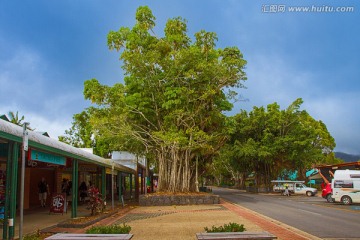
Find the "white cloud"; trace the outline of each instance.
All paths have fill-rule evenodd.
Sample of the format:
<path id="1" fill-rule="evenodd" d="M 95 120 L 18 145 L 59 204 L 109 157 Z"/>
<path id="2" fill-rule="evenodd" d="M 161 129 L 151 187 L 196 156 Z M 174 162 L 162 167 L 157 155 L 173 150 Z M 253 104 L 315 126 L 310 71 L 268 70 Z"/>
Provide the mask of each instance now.
<path id="1" fill-rule="evenodd" d="M 53 119 L 45 118 L 42 116 L 40 116 L 35 113 L 30 113 L 29 111 L 29 113 L 25 115 L 28 122 L 30 122 L 30 126 L 35 129 L 35 131 L 43 132 L 47 132 L 50 136 L 52 138 L 57 139 L 59 135 L 64 135 L 65 130 L 70 128 L 72 123 L 63 119 Z"/>
<path id="2" fill-rule="evenodd" d="M 9 104 L 17 102 L 31 103 L 35 97 L 42 93 L 43 89 L 43 78 L 41 70 L 45 65 L 41 60 L 38 54 L 27 49 L 22 48 L 15 50 L 14 54 L 5 60 L 4 59 L 0 61 L 0 82 L 1 86 L 0 91 L 0 95 L 7 97 L 2 100 L 4 104 Z"/>
<path id="3" fill-rule="evenodd" d="M 354 154 L 360 154 L 360 143 L 357 141 L 360 130 L 360 116 L 356 110 L 360 104 L 360 95 L 356 93 L 341 93 L 335 96 L 331 95 L 327 96 L 322 96 L 318 98 L 314 98 L 304 103 L 304 107 L 315 119 L 322 120 L 326 125 L 329 131 L 335 139 L 337 145 L 336 150 Z"/>
<path id="4" fill-rule="evenodd" d="M 277 102 L 283 110 L 296 99 L 301 98 L 304 100 L 303 109 L 309 112 L 309 114 L 317 120 L 323 121 L 326 125 L 330 134 L 334 137 L 337 144 L 336 151 L 341 151 L 353 154 L 360 154 L 360 143 L 356 140 L 360 131 L 360 116 L 356 110 L 360 104 L 360 95 L 356 92 L 337 92 L 336 94 L 323 90 L 321 85 L 323 82 L 319 80 L 326 78 L 321 75 L 308 72 L 303 69 L 298 69 L 286 61 L 286 57 L 276 56 L 254 56 L 249 59 L 248 67 L 246 70 L 249 79 L 245 84 L 248 88 L 239 92 L 250 101 L 246 102 L 240 102 L 236 104 L 234 113 L 238 113 L 240 108 L 251 111 L 253 106 L 266 106 L 271 103 Z"/>
<path id="5" fill-rule="evenodd" d="M 245 82 L 247 89 L 241 91 L 245 98 L 249 99 L 249 102 L 245 103 L 244 106 L 247 110 L 251 110 L 252 106 L 265 106 L 276 101 L 282 107 L 288 106 L 290 104 L 297 98 L 306 98 L 312 94 L 312 93 L 317 91 L 316 85 L 311 86 L 314 80 L 315 76 L 308 72 L 298 70 L 286 63 L 286 59 L 274 56 L 264 56 L 260 55 L 258 56 L 253 56 L 247 61 L 249 62 L 246 70 L 248 77 L 248 81 Z"/>
<path id="6" fill-rule="evenodd" d="M 47 84 L 46 80 L 50 79 L 56 82 L 51 76 L 46 75 L 46 61 L 39 56 L 36 52 L 29 49 L 22 48 L 18 48 L 12 55 L 5 59 L 0 59 L 0 96 L 3 96 L 0 105 L 0 114 L 4 114 L 8 115 L 9 111 L 18 112 L 20 116 L 25 116 L 25 120 L 31 123 L 31 127 L 39 131 L 48 132 L 51 137 L 56 138 L 60 135 L 64 134 L 65 129 L 69 129 L 72 119 L 73 111 L 81 111 L 86 103 L 82 104 L 82 94 L 80 90 L 66 91 L 62 91 L 56 92 L 56 87 L 49 89 L 49 80 Z M 78 108 L 80 110 L 73 110 Z"/>
<path id="7" fill-rule="evenodd" d="M 0 106 L 0 114 L 4 114 L 8 116 L 8 112 L 11 111 L 15 112 L 18 111 L 19 117 L 25 116 L 24 123 L 25 121 L 30 123 L 30 127 L 36 131 L 43 132 L 47 132 L 50 136 L 51 138 L 58 139 L 58 136 L 63 135 L 64 135 L 65 130 L 69 129 L 71 126 L 72 119 L 71 117 L 63 118 L 52 118 L 46 115 L 39 114 L 37 111 L 34 111 L 27 109 L 11 110 L 15 108 L 10 108 L 10 111 L 7 107 Z"/>

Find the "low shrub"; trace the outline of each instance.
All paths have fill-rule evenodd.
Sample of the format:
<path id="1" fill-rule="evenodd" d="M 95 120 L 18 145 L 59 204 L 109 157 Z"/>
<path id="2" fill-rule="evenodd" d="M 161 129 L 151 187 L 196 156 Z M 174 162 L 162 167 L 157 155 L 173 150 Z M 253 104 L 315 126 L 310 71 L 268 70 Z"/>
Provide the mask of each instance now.
<path id="1" fill-rule="evenodd" d="M 37 231 L 35 233 L 27 234 L 23 236 L 23 240 L 41 240 L 52 235 L 51 233 L 41 233 L 40 229 L 37 229 Z"/>
<path id="2" fill-rule="evenodd" d="M 212 226 L 212 228 L 210 229 L 206 227 L 204 229 L 207 233 L 214 232 L 242 232 L 246 230 L 243 224 L 240 225 L 236 223 L 228 223 L 230 224 L 225 224 L 222 226 L 218 227 Z"/>
<path id="3" fill-rule="evenodd" d="M 37 234 L 28 234 L 30 235 L 25 235 L 23 238 L 23 240 L 40 240 L 41 239 L 39 235 Z"/>
<path id="4" fill-rule="evenodd" d="M 131 227 L 127 225 L 124 223 L 123 225 L 119 225 L 101 226 L 96 226 L 92 227 L 85 232 L 88 234 L 127 234 L 131 231 Z"/>

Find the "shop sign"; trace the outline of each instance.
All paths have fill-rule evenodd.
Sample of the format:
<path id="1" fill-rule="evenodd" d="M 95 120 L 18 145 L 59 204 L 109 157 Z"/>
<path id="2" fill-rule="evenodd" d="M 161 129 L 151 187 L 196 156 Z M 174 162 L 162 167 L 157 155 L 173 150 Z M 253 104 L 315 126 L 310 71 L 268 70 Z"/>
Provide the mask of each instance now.
<path id="1" fill-rule="evenodd" d="M 66 158 L 62 156 L 53 155 L 48 153 L 46 153 L 31 149 L 30 154 L 30 159 L 33 161 L 37 161 L 49 163 L 51 164 L 62 165 L 66 166 Z"/>
<path id="2" fill-rule="evenodd" d="M 110 174 L 111 176 L 112 173 L 112 169 L 110 168 L 106 168 L 106 174 Z M 113 173 L 115 175 L 117 175 L 117 171 L 115 169 Z"/>
<path id="3" fill-rule="evenodd" d="M 97 172 L 97 166 L 93 165 L 79 165 L 79 171 L 84 172 Z"/>
<path id="4" fill-rule="evenodd" d="M 50 207 L 50 212 L 55 213 L 62 213 L 66 212 L 66 198 L 65 194 L 59 193 L 55 194 L 54 195 L 52 198 L 52 201 Z"/>

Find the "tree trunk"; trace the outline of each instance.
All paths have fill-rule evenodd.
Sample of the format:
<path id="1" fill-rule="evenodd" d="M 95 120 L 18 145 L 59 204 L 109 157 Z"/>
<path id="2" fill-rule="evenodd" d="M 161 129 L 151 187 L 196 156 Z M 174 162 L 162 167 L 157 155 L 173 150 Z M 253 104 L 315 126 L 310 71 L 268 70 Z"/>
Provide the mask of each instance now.
<path id="1" fill-rule="evenodd" d="M 159 168 L 159 172 L 158 187 L 159 191 L 180 192 L 187 192 L 191 190 L 192 184 L 192 179 L 195 180 L 192 176 L 191 165 L 190 167 L 191 157 L 191 150 L 180 150 L 177 144 L 173 144 L 170 148 L 162 148 L 158 154 Z"/>

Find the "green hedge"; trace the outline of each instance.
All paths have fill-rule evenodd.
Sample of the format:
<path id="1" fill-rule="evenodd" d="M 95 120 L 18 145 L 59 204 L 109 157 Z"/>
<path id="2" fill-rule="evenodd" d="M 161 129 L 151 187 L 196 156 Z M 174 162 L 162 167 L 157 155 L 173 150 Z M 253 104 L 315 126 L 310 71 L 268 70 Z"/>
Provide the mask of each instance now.
<path id="1" fill-rule="evenodd" d="M 88 234 L 127 234 L 131 231 L 131 227 L 127 225 L 124 223 L 123 225 L 119 225 L 101 226 L 96 226 L 92 227 L 85 232 Z"/>
<path id="2" fill-rule="evenodd" d="M 243 224 L 240 225 L 236 223 L 228 223 L 230 224 L 225 224 L 222 226 L 218 227 L 212 226 L 212 228 L 210 229 L 206 227 L 205 226 L 204 230 L 209 233 L 212 232 L 242 232 L 246 230 Z"/>

